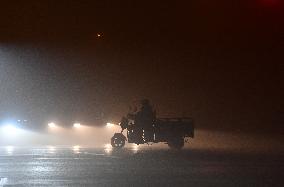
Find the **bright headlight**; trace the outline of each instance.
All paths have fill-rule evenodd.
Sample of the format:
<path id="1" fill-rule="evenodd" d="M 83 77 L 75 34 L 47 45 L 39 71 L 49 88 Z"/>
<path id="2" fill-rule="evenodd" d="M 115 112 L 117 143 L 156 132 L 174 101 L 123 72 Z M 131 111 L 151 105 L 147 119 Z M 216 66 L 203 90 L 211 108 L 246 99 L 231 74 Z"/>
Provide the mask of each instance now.
<path id="1" fill-rule="evenodd" d="M 107 128 L 111 128 L 115 126 L 115 124 L 111 123 L 107 123 L 106 126 Z"/>
<path id="2" fill-rule="evenodd" d="M 20 129 L 15 126 L 16 125 L 11 124 L 7 124 L 1 127 L 1 132 L 5 135 L 10 135 L 8 136 L 12 135 L 15 135 L 20 132 Z"/>
<path id="3" fill-rule="evenodd" d="M 74 123 L 73 126 L 75 128 L 80 128 L 81 126 L 81 124 L 79 123 Z"/>
<path id="4" fill-rule="evenodd" d="M 48 127 L 53 128 L 57 127 L 55 126 L 57 125 L 53 122 L 49 122 L 51 123 L 48 123 Z"/>

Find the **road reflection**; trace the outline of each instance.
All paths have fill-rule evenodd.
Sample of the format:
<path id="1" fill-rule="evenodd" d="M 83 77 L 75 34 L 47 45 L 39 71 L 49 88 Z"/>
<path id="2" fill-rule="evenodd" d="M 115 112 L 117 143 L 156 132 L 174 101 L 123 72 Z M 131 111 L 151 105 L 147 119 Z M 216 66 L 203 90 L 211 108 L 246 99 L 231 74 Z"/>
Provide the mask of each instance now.
<path id="1" fill-rule="evenodd" d="M 139 150 L 139 145 L 135 144 L 133 144 L 133 146 L 131 148 L 132 152 L 136 154 Z"/>
<path id="2" fill-rule="evenodd" d="M 112 153 L 112 149 L 113 149 L 111 144 L 105 144 L 104 148 L 104 152 L 108 155 Z"/>
<path id="3" fill-rule="evenodd" d="M 75 145 L 75 147 L 74 145 L 72 149 L 75 154 L 79 154 L 80 152 L 80 146 L 79 145 Z"/>
<path id="4" fill-rule="evenodd" d="M 8 183 L 8 179 L 6 178 L 0 178 L 0 186 L 3 186 Z"/>
<path id="5" fill-rule="evenodd" d="M 12 155 L 14 151 L 14 147 L 12 146 L 6 146 L 6 151 L 8 155 Z"/>
<path id="6" fill-rule="evenodd" d="M 139 145 L 135 144 L 131 144 L 129 147 L 125 148 L 113 148 L 111 144 L 105 144 L 104 147 L 104 152 L 108 155 L 120 153 L 125 151 L 129 153 L 129 151 L 134 154 L 138 153 L 140 150 L 140 149 Z"/>
<path id="7" fill-rule="evenodd" d="M 56 152 L 56 147 L 54 146 L 48 146 L 48 153 L 53 154 Z"/>

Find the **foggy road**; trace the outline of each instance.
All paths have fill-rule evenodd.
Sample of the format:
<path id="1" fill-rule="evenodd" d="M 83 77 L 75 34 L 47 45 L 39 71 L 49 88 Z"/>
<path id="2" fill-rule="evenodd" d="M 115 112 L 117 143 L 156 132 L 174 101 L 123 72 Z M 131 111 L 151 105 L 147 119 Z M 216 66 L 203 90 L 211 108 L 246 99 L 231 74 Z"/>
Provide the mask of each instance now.
<path id="1" fill-rule="evenodd" d="M 283 181 L 284 165 L 281 155 L 276 156 L 266 155 L 257 155 L 225 153 L 217 153 L 195 150 L 171 151 L 167 149 L 161 149 L 130 147 L 120 150 L 114 150 L 110 147 L 92 149 L 75 146 L 70 148 L 48 147 L 29 148 L 3 147 L 0 150 L 0 186 L 175 186 L 215 186 L 219 185 L 230 186 L 280 186 Z"/>

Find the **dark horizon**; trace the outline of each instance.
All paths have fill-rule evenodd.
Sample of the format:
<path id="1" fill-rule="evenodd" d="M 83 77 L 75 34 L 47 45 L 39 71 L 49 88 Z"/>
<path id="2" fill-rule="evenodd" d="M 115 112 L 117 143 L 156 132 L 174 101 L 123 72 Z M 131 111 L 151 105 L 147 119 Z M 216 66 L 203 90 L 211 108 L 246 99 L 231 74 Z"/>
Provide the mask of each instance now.
<path id="1" fill-rule="evenodd" d="M 0 12 L 0 118 L 26 117 L 44 121 L 53 118 L 65 120 L 82 120 L 91 123 L 104 112 L 106 118 L 117 121 L 128 111 L 129 104 L 144 98 L 149 98 L 157 110 L 158 116 L 191 116 L 195 119 L 197 128 L 224 130 L 235 132 L 282 133 L 284 120 L 283 101 L 284 89 L 283 85 L 284 68 L 283 64 L 284 30 L 283 1 L 248 1 L 229 2 L 224 0 L 214 1 L 198 1 L 169 3 L 164 1 L 134 3 L 129 1 L 110 3 L 86 1 L 82 2 L 68 1 L 26 1 L 14 3 L 1 3 Z M 96 35 L 101 33 L 102 37 Z"/>

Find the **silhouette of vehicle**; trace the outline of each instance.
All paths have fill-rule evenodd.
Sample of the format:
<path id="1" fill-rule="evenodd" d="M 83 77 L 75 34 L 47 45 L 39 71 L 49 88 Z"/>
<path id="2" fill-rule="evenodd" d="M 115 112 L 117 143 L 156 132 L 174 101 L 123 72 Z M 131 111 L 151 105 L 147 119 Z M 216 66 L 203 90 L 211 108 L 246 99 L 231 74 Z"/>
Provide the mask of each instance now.
<path id="1" fill-rule="evenodd" d="M 184 145 L 185 141 L 188 141 L 188 138 L 194 138 L 194 126 L 192 118 L 159 118 L 155 119 L 155 120 L 150 128 L 142 128 L 136 125 L 135 125 L 134 121 L 128 118 L 123 117 L 120 123 L 121 129 L 122 127 L 121 133 L 115 133 L 111 140 L 111 145 L 115 148 L 122 148 L 127 140 L 129 144 L 130 143 L 134 143 L 138 145 L 141 144 L 157 143 L 162 142 L 167 143 L 170 148 L 177 149 L 181 149 Z M 125 129 L 127 130 L 127 137 L 122 134 Z"/>

